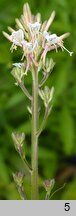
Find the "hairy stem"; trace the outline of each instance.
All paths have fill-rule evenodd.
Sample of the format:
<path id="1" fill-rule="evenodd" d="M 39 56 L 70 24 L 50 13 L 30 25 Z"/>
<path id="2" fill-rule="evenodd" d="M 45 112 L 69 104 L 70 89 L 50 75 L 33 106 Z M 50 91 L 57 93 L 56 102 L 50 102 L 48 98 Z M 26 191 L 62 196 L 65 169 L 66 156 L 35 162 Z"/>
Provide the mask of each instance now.
<path id="1" fill-rule="evenodd" d="M 36 71 L 33 71 L 33 78 L 32 93 L 32 154 L 31 158 L 32 168 L 31 185 L 31 199 L 34 200 L 38 200 L 38 139 L 37 135 L 38 121 L 38 75 Z"/>

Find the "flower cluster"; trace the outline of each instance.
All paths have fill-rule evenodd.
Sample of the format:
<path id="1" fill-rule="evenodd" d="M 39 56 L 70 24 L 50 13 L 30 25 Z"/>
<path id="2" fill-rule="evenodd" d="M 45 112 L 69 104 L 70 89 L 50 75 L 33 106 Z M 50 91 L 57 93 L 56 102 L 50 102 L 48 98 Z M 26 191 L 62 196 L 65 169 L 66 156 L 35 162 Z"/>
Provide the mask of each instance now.
<path id="1" fill-rule="evenodd" d="M 24 6 L 23 11 L 23 15 L 22 15 L 20 20 L 16 19 L 17 29 L 17 31 L 16 31 L 11 28 L 8 29 L 11 31 L 11 35 L 8 34 L 4 32 L 3 33 L 8 40 L 10 40 L 11 43 L 12 41 L 11 51 L 16 50 L 18 46 L 22 48 L 23 55 L 22 59 L 26 58 L 26 63 L 25 68 L 26 66 L 26 72 L 25 74 L 23 73 L 24 76 L 28 71 L 28 70 L 32 70 L 30 69 L 35 66 L 37 68 L 38 66 L 38 73 L 39 71 L 39 66 L 42 60 L 45 68 L 45 63 L 47 52 L 56 49 L 60 47 L 63 50 L 61 51 L 66 50 L 72 57 L 73 52 L 71 52 L 65 48 L 64 44 L 63 46 L 63 41 L 69 34 L 70 33 L 66 33 L 60 36 L 58 36 L 55 34 L 48 33 L 49 28 L 51 25 L 53 21 L 55 16 L 55 12 L 53 11 L 49 19 L 45 24 L 45 21 L 42 25 L 41 18 L 41 17 L 39 13 L 35 16 L 32 15 L 28 4 L 26 3 Z M 13 66 L 21 67 L 21 63 L 17 64 L 17 63 Z M 41 67 L 40 69 L 42 69 Z"/>

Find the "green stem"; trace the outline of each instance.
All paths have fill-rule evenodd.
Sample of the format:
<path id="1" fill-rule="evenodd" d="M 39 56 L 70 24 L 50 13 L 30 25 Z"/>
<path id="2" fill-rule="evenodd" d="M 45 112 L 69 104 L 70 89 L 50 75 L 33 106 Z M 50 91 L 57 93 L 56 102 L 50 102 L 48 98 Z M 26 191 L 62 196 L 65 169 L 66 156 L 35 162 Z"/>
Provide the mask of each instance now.
<path id="1" fill-rule="evenodd" d="M 26 196 L 24 192 L 23 186 L 19 187 L 21 186 L 17 186 L 18 191 L 22 200 L 27 200 Z"/>
<path id="2" fill-rule="evenodd" d="M 45 76 L 44 76 L 39 85 L 39 88 L 41 88 L 48 78 L 49 74 L 49 73 L 46 72 Z"/>
<path id="3" fill-rule="evenodd" d="M 30 94 L 26 88 L 23 82 L 18 79 L 17 78 L 13 73 L 12 71 L 11 73 L 15 79 L 22 90 L 27 97 L 28 99 L 32 101 L 32 98 Z"/>
<path id="4" fill-rule="evenodd" d="M 32 154 L 31 158 L 32 168 L 31 185 L 31 193 L 32 191 L 31 197 L 32 195 L 31 199 L 34 200 L 38 200 L 38 139 L 37 135 L 38 121 L 38 75 L 36 71 L 33 71 L 32 75 L 33 77 L 32 93 Z"/>
<path id="5" fill-rule="evenodd" d="M 66 183 L 64 183 L 64 185 L 58 189 L 53 192 L 49 198 L 50 199 L 51 199 L 53 195 L 65 187 Z"/>
<path id="6" fill-rule="evenodd" d="M 25 171 L 25 176 L 27 173 L 27 175 L 30 180 L 32 172 L 32 171 L 30 167 L 29 166 L 29 165 L 26 160 L 25 160 L 20 156 L 24 165 Z"/>
<path id="7" fill-rule="evenodd" d="M 32 100 L 32 98 L 28 91 L 24 85 L 22 81 L 21 82 L 17 81 L 20 87 L 24 93 L 28 98 L 30 100 Z"/>

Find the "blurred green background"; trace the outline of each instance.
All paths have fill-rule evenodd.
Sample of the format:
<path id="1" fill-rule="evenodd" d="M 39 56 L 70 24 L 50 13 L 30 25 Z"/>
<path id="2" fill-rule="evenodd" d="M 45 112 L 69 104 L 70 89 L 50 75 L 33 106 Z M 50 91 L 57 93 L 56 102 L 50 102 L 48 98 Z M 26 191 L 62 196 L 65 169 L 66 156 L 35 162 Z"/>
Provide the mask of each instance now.
<path id="1" fill-rule="evenodd" d="M 76 61 L 75 57 L 76 43 L 76 0 L 32 0 L 28 0 L 32 11 L 35 15 L 38 10 L 42 15 L 42 19 L 43 21 L 49 18 L 50 14 L 54 9 L 56 12 L 56 17 L 54 22 L 50 30 L 53 33 L 57 33 L 59 36 L 65 32 L 71 32 L 70 37 L 65 41 L 65 45 L 69 50 L 74 52 L 73 57 L 70 57 L 67 52 L 62 52 L 60 49 L 58 53 L 54 51 L 50 53 L 50 57 L 52 57 L 56 63 L 55 67 L 47 83 L 51 87 L 52 85 L 55 86 L 55 100 L 53 109 L 51 114 L 47 122 L 46 127 L 44 131 L 41 135 L 39 141 L 39 158 L 40 188 L 40 199 L 44 199 L 45 193 L 43 188 L 41 184 L 41 180 L 45 179 L 49 179 L 55 178 L 56 182 L 54 190 L 62 186 L 67 181 L 65 188 L 60 191 L 53 196 L 52 199 L 76 199 L 76 68 Z M 15 27 L 15 18 L 19 18 L 22 13 L 23 4 L 27 1 L 24 0 L 0 0 L 0 199 L 20 199 L 15 185 L 11 173 L 21 169 L 22 164 L 20 159 L 14 147 L 11 137 L 11 132 L 14 131 L 25 132 L 26 136 L 25 143 L 25 149 L 27 158 L 30 163 L 30 155 L 31 151 L 30 138 L 31 127 L 30 120 L 30 116 L 27 112 L 27 107 L 28 101 L 25 97 L 20 88 L 14 85 L 14 80 L 10 72 L 12 67 L 12 63 L 20 61 L 21 55 L 20 49 L 12 54 L 10 52 L 10 48 L 11 44 L 2 36 L 2 30 L 7 31 L 7 26 Z M 27 180 L 25 180 L 25 187 L 26 193 L 30 200 L 30 190 L 29 185 Z M 29 75 L 26 80 L 26 85 L 29 90 L 31 86 L 31 80 Z"/>

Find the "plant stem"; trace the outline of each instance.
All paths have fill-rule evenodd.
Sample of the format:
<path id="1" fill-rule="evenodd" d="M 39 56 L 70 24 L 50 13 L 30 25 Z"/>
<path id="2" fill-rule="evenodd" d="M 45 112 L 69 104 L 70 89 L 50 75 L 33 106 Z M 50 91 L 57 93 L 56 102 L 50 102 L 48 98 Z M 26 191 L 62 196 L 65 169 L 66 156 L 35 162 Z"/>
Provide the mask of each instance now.
<path id="1" fill-rule="evenodd" d="M 19 85 L 24 93 L 28 98 L 30 100 L 32 100 L 32 98 L 28 91 L 24 85 L 22 81 L 21 82 L 17 81 Z"/>
<path id="2" fill-rule="evenodd" d="M 49 75 L 50 74 L 46 72 L 46 74 L 41 81 L 39 85 L 39 88 L 41 88 L 48 78 Z"/>
<path id="3" fill-rule="evenodd" d="M 66 183 L 64 183 L 64 185 L 58 189 L 53 192 L 49 198 L 50 199 L 51 199 L 53 195 L 65 187 Z"/>
<path id="4" fill-rule="evenodd" d="M 18 191 L 22 200 L 27 200 L 26 196 L 24 192 L 23 186 L 19 187 L 21 186 L 17 186 Z"/>
<path id="5" fill-rule="evenodd" d="M 17 78 L 13 73 L 12 71 L 11 73 L 15 79 L 22 90 L 29 100 L 32 100 L 32 98 L 30 94 L 26 88 L 23 82 L 18 80 Z"/>
<path id="6" fill-rule="evenodd" d="M 22 160 L 24 159 L 20 156 L 24 165 L 25 171 L 25 176 L 27 173 L 27 175 L 30 180 L 32 171 L 31 168 L 28 166 L 30 165 L 26 162 L 28 161 Z"/>
<path id="7" fill-rule="evenodd" d="M 32 192 L 31 196 L 32 200 L 38 200 L 38 139 L 37 135 L 38 121 L 38 75 L 36 71 L 33 71 L 33 75 L 32 73 L 33 78 L 32 93 L 32 154 L 31 158 L 32 168 L 31 185 L 31 192 Z"/>

